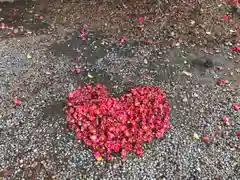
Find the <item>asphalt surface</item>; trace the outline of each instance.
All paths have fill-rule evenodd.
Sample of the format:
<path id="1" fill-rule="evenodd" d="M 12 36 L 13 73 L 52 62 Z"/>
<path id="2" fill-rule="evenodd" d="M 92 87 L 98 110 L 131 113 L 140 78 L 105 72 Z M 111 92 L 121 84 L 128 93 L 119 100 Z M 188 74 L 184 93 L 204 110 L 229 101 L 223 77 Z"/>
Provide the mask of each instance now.
<path id="1" fill-rule="evenodd" d="M 6 36 L 6 29 L 1 31 L 0 54 L 0 179 L 73 179 L 144 179 L 148 180 L 169 179 L 240 179 L 240 142 L 235 133 L 240 130 L 240 111 L 235 111 L 232 107 L 232 103 L 240 103 L 240 73 L 239 54 L 233 52 L 226 44 L 216 44 L 210 48 L 202 46 L 181 44 L 173 46 L 164 46 L 161 39 L 153 38 L 153 43 L 148 43 L 140 38 L 131 38 L 121 46 L 117 37 L 90 27 L 86 42 L 81 39 L 79 32 L 83 24 L 76 28 L 67 28 L 60 25 L 51 26 L 45 31 L 46 26 L 34 29 L 27 23 L 23 25 L 27 32 L 14 36 Z M 158 85 L 167 92 L 172 109 L 170 122 L 174 128 L 169 130 L 163 138 L 144 145 L 144 156 L 140 159 L 131 153 L 125 161 L 121 160 L 120 155 L 115 155 L 112 162 L 102 161 L 96 161 L 88 148 L 80 142 L 75 142 L 73 133 L 67 130 L 65 117 L 63 110 L 65 99 L 67 92 L 85 83 L 104 83 L 116 97 L 130 88 L 142 84 L 149 84 Z M 230 85 L 222 86 L 217 85 L 217 79 L 226 79 L 230 81 Z M 81 70 L 80 74 L 71 72 L 76 62 Z M 231 122 L 229 126 L 222 121 L 225 115 L 229 116 Z M 22 105 L 14 105 L 13 100 L 14 96 L 22 101 Z M 209 142 L 202 141 L 202 136 L 209 136 Z M 208 67 L 204 64 L 207 60 L 211 62 Z M 14 29 L 20 25 L 12 23 Z M 89 78 L 88 73 L 93 74 L 94 78 Z M 224 70 L 218 70 L 219 65 Z M 36 21 L 36 25 L 43 24 Z"/>

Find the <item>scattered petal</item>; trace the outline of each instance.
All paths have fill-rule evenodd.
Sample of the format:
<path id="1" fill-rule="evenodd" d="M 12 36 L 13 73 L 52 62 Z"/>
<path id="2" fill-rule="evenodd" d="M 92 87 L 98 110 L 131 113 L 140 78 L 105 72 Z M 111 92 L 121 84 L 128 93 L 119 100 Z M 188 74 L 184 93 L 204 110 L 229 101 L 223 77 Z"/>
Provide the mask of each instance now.
<path id="1" fill-rule="evenodd" d="M 144 74 L 140 74 L 140 78 L 144 79 L 145 77 L 146 79 L 146 75 Z"/>
<path id="2" fill-rule="evenodd" d="M 82 25 L 86 28 L 87 26 L 88 28 L 88 24 L 87 24 Z"/>
<path id="3" fill-rule="evenodd" d="M 204 141 L 208 142 L 209 140 L 209 136 L 203 136 L 203 141 Z"/>
<path id="4" fill-rule="evenodd" d="M 236 136 L 240 137 L 240 131 L 238 131 L 237 133 L 236 131 Z"/>
<path id="5" fill-rule="evenodd" d="M 235 46 L 237 47 L 232 47 L 232 51 L 239 52 L 240 52 L 240 46 Z"/>
<path id="6" fill-rule="evenodd" d="M 115 144 L 113 147 L 113 149 L 115 152 L 119 152 L 121 147 L 121 145 L 119 144 Z"/>
<path id="7" fill-rule="evenodd" d="M 229 81 L 227 80 L 223 80 L 219 79 L 218 81 L 217 79 L 217 85 L 221 86 L 224 85 L 229 84 Z"/>
<path id="8" fill-rule="evenodd" d="M 82 40 L 85 41 L 87 39 L 84 37 L 82 37 Z"/>
<path id="9" fill-rule="evenodd" d="M 223 118 L 223 121 L 228 125 L 230 125 L 230 121 L 229 117 L 225 115 Z"/>
<path id="10" fill-rule="evenodd" d="M 139 17 L 139 21 L 143 23 L 145 20 L 145 18 L 143 17 Z"/>
<path id="11" fill-rule="evenodd" d="M 151 39 L 145 39 L 145 43 L 148 44 L 153 44 L 153 40 Z"/>
<path id="12" fill-rule="evenodd" d="M 16 98 L 14 99 L 13 100 L 14 104 L 17 105 L 21 105 L 22 102 L 18 99 Z"/>
<path id="13" fill-rule="evenodd" d="M 240 104 L 238 104 L 234 103 L 233 105 L 232 103 L 232 106 L 236 111 L 240 110 Z"/>
<path id="14" fill-rule="evenodd" d="M 81 34 L 85 34 L 85 30 L 83 29 L 81 29 L 80 32 Z"/>
<path id="15" fill-rule="evenodd" d="M 40 16 L 39 19 L 42 20 L 45 18 L 42 16 Z"/>
<path id="16" fill-rule="evenodd" d="M 75 72 L 75 68 L 73 68 L 72 67 L 71 72 Z"/>
<path id="17" fill-rule="evenodd" d="M 79 69 L 78 67 L 76 70 L 77 73 L 80 73 L 81 71 L 80 67 Z"/>
<path id="18" fill-rule="evenodd" d="M 221 66 L 216 66 L 216 69 L 219 70 L 223 70 L 225 68 Z"/>
<path id="19" fill-rule="evenodd" d="M 226 15 L 224 15 L 223 19 L 224 21 L 228 20 L 228 16 Z"/>
<path id="20" fill-rule="evenodd" d="M 120 39 L 120 43 L 121 45 L 125 43 L 127 40 L 125 37 L 123 37 Z"/>
<path id="21" fill-rule="evenodd" d="M 1 23 L 0 29 L 5 29 L 6 27 L 7 26 L 3 23 Z"/>

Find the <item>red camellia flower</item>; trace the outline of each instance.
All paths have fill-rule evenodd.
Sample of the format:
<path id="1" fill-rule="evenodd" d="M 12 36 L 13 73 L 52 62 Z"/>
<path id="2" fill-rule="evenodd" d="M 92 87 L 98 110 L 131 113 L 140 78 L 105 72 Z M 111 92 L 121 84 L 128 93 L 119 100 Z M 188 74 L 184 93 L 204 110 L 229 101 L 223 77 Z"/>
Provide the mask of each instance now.
<path id="1" fill-rule="evenodd" d="M 91 148 L 96 159 L 101 161 L 104 156 L 109 160 L 112 160 L 112 152 L 121 152 L 121 156 L 125 159 L 128 153 L 134 151 L 136 152 L 137 156 L 141 157 L 143 154 L 142 143 L 147 142 L 151 142 L 154 138 L 158 138 L 162 137 L 167 129 L 172 128 L 168 123 L 170 116 L 170 106 L 166 99 L 166 95 L 159 87 L 146 85 L 147 86 L 142 86 L 131 89 L 129 93 L 121 95 L 118 99 L 110 96 L 108 91 L 105 86 L 101 84 L 97 84 L 96 87 L 90 85 L 86 85 L 68 93 L 67 101 L 65 110 L 68 123 L 68 127 L 74 130 L 76 138 L 81 140 Z"/>

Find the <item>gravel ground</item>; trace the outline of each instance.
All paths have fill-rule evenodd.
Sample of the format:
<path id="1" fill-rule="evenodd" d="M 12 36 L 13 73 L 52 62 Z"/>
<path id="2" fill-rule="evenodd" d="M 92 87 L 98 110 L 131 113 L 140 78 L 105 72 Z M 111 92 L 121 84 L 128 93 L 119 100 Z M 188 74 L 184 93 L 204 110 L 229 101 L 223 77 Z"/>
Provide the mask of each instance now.
<path id="1" fill-rule="evenodd" d="M 22 33 L 6 38 L 6 28 L 1 31 L 0 76 L 0 179 L 74 179 L 144 179 L 148 180 L 173 179 L 240 179 L 240 142 L 235 133 L 240 130 L 240 111 L 234 111 L 231 103 L 240 103 L 240 63 L 239 54 L 232 52 L 228 42 L 234 43 L 231 38 L 232 34 L 221 35 L 219 42 L 213 42 L 211 38 L 203 36 L 200 41 L 196 38 L 177 31 L 178 37 L 183 37 L 184 43 L 172 44 L 173 38 L 169 37 L 156 27 L 161 27 L 162 23 L 152 22 L 151 18 L 157 15 L 145 14 L 147 21 L 146 29 L 147 33 L 143 36 L 133 36 L 131 32 L 132 26 L 128 26 L 129 31 L 122 29 L 115 33 L 113 23 L 99 29 L 99 24 L 95 21 L 97 14 L 88 19 L 74 16 L 72 21 L 63 25 L 51 20 L 47 27 L 35 20 L 35 30 L 30 22 L 23 20 L 28 17 L 23 16 L 11 25 L 15 30 L 22 23 L 23 29 Z M 141 84 L 151 84 L 161 86 L 167 93 L 172 108 L 171 123 L 174 127 L 169 130 L 163 138 L 144 145 L 144 157 L 138 158 L 132 154 L 123 162 L 117 154 L 112 162 L 100 161 L 95 160 L 90 150 L 80 142 L 76 141 L 72 132 L 68 132 L 63 108 L 67 92 L 86 82 L 95 83 L 104 83 L 114 95 L 118 95 L 131 87 Z M 82 42 L 78 32 L 82 24 L 71 26 L 72 22 L 78 21 L 90 23 L 88 39 Z M 229 86 L 217 86 L 217 79 L 226 79 L 231 82 Z M 119 38 L 125 34 L 129 35 L 129 40 L 123 45 L 119 45 Z M 81 68 L 81 72 L 77 74 L 70 71 L 76 61 Z M 223 121 L 224 114 L 230 117 L 231 125 L 226 125 Z M 29 9 L 34 8 L 32 4 L 25 8 L 18 10 L 26 15 Z M 15 96 L 23 102 L 17 107 L 12 101 Z M 132 3 L 121 4 L 120 11 L 125 11 Z M 205 67 L 203 64 L 207 61 L 213 62 L 213 66 Z M 101 5 L 107 13 L 111 5 Z M 209 141 L 205 142 L 201 140 L 205 135 L 209 136 Z M 49 17 L 53 16 L 56 10 L 50 9 Z M 148 37 L 153 38 L 153 43 L 145 42 Z M 4 18 L 11 11 L 7 11 L 0 15 Z M 63 6 L 54 2 L 48 6 Z M 74 8 L 71 3 L 63 9 Z M 129 24 L 124 15 L 121 20 Z M 222 70 L 217 70 L 218 65 L 225 68 Z M 88 73 L 92 74 L 95 78 L 89 78 Z M 233 28 L 226 25 L 222 28 Z M 61 12 L 56 18 L 61 17 Z M 127 27 L 124 23 L 121 27 Z M 170 21 L 174 24 L 179 22 Z M 72 14 L 77 14 L 77 10 Z M 210 25 L 211 21 L 205 25 Z"/>

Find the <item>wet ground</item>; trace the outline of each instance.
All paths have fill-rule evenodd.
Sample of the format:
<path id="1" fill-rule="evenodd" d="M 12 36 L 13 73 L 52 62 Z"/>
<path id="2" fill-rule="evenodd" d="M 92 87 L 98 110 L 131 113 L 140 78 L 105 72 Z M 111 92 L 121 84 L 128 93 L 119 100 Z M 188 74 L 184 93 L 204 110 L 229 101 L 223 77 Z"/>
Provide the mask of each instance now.
<path id="1" fill-rule="evenodd" d="M 61 3 L 51 0 L 45 10 L 39 2 L 1 4 L 0 17 L 1 28 L 0 33 L 1 38 L 0 69 L 0 178 L 9 179 L 142 179 L 240 179 L 240 172 L 240 147 L 239 138 L 235 135 L 240 129 L 240 111 L 235 111 L 232 107 L 232 103 L 240 103 L 239 89 L 240 85 L 240 57 L 238 52 L 232 52 L 231 47 L 237 46 L 238 33 L 235 27 L 238 23 L 238 13 L 233 14 L 233 22 L 223 21 L 223 16 L 232 14 L 230 7 L 216 0 L 205 4 L 185 2 L 160 3 L 156 1 L 127 1 L 119 1 L 115 3 L 111 1 L 65 1 Z M 89 149 L 80 142 L 76 142 L 72 133 L 67 131 L 63 108 L 67 92 L 86 82 L 95 83 L 104 83 L 111 91 L 116 96 L 130 88 L 142 84 L 152 84 L 161 86 L 167 93 L 172 108 L 171 117 L 172 129 L 161 139 L 145 145 L 143 158 L 138 158 L 131 154 L 126 161 L 122 161 L 119 156 L 115 156 L 113 162 L 96 161 Z M 230 85 L 218 86 L 217 79 L 228 80 Z M 82 36 L 80 32 L 84 25 L 88 23 L 87 35 Z M 23 102 L 17 107 L 12 101 L 15 96 Z M 225 115 L 229 116 L 231 124 L 227 125 L 222 121 Z M 77 64 L 81 72 L 75 73 L 70 70 Z M 211 139 L 207 142 L 201 141 L 202 137 L 207 135 Z M 140 23 L 138 17 L 145 17 L 145 21 Z M 121 45 L 120 41 L 123 37 L 127 39 Z"/>

